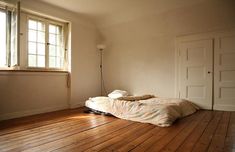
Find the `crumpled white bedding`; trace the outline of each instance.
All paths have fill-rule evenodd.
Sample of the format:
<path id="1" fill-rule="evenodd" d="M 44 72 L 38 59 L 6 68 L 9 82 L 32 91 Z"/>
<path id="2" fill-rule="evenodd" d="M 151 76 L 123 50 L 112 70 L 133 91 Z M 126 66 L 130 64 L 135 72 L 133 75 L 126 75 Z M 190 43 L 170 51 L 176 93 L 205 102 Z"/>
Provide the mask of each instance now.
<path id="1" fill-rule="evenodd" d="M 91 98 L 85 102 L 86 107 L 103 112 L 112 114 L 113 115 L 119 118 L 134 121 L 145 123 L 148 123 L 164 127 L 170 126 L 176 119 L 184 117 L 188 115 L 192 114 L 198 110 L 199 108 L 190 102 L 186 100 L 182 99 L 164 98 L 153 98 L 145 100 L 141 100 L 132 102 L 128 101 L 114 99 L 107 97 L 94 97 L 96 98 Z"/>

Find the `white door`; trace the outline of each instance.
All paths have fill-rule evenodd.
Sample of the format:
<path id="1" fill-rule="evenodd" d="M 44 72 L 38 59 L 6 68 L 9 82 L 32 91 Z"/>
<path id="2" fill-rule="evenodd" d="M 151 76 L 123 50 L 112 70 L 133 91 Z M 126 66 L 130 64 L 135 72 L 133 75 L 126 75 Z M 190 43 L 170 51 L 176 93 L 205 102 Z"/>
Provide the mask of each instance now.
<path id="1" fill-rule="evenodd" d="M 214 40 L 211 39 L 207 40 L 197 40 L 180 42 L 179 45 L 179 70 L 178 74 L 179 80 L 179 94 L 180 98 L 182 98 L 187 99 L 191 101 L 202 108 L 207 109 L 212 109 L 212 96 L 213 66 L 213 41 Z"/>
<path id="2" fill-rule="evenodd" d="M 218 35 L 215 39 L 215 64 L 214 85 L 214 109 L 221 110 L 230 110 L 234 111 L 235 109 L 235 31 L 229 31 L 229 32 L 218 34 Z"/>

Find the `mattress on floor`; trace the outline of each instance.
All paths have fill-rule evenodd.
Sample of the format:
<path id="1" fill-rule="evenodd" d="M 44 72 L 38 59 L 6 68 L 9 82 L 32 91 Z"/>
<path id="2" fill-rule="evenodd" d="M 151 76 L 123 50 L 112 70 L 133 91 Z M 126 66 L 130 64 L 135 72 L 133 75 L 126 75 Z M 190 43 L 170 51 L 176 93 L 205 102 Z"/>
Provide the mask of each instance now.
<path id="1" fill-rule="evenodd" d="M 181 118 L 187 116 L 196 112 L 199 108 L 190 102 L 186 100 L 182 99 L 164 98 L 153 98 L 145 100 L 134 101 L 129 101 L 114 99 L 107 97 L 94 97 L 96 98 L 91 98 L 85 102 L 86 107 L 103 112 L 112 114 L 113 115 L 119 118 L 134 121 L 145 123 L 148 123 L 156 125 L 163 127 L 170 126 L 176 119 Z"/>

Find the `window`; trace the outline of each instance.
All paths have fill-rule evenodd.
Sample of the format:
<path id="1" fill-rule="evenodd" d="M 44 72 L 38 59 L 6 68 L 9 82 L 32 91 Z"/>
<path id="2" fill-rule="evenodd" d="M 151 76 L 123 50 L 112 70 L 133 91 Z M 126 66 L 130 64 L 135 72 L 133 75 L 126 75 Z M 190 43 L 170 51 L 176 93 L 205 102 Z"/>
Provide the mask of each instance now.
<path id="1" fill-rule="evenodd" d="M 0 66 L 2 67 L 7 66 L 7 58 L 6 54 L 7 56 L 6 43 L 6 13 L 0 10 L 0 18 L 1 22 L 0 27 L 0 34 L 1 32 L 0 37 Z"/>
<path id="2" fill-rule="evenodd" d="M 0 65 L 0 70 L 30 70 L 49 71 L 57 70 L 62 71 L 68 70 L 68 55 L 66 50 L 68 38 L 67 36 L 68 32 L 68 23 L 54 20 L 55 19 L 46 18 L 44 15 L 40 16 L 33 14 L 27 11 L 19 11 L 20 7 L 19 3 L 15 4 L 2 3 L 0 2 Z"/>
<path id="3" fill-rule="evenodd" d="M 27 43 L 28 47 L 28 67 L 40 68 L 59 69 L 63 69 L 64 67 L 64 59 L 65 57 L 64 52 L 65 54 L 64 47 L 64 42 L 63 35 L 64 37 L 63 25 L 59 23 L 45 19 L 37 19 L 29 16 L 28 21 L 28 39 Z"/>
<path id="4" fill-rule="evenodd" d="M 0 27 L 0 68 L 3 67 L 9 67 L 13 66 L 17 64 L 17 60 L 16 58 L 17 54 L 16 47 L 16 13 L 14 9 L 12 8 L 4 7 L 0 7 L 0 22 L 1 20 Z"/>

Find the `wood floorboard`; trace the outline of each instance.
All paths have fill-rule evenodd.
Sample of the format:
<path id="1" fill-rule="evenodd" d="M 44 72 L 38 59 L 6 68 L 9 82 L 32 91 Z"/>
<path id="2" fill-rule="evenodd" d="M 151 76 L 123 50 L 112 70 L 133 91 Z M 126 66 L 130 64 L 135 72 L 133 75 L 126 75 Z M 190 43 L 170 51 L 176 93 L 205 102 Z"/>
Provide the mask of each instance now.
<path id="1" fill-rule="evenodd" d="M 189 123 L 185 128 L 186 129 L 181 130 L 169 143 L 160 150 L 162 152 L 173 152 L 177 150 L 178 148 L 192 132 L 197 126 L 197 125 L 201 123 L 202 119 L 206 116 L 206 112 L 203 112 L 202 114 L 198 116 L 195 120 Z"/>
<path id="2" fill-rule="evenodd" d="M 122 145 L 124 146 L 118 148 L 117 151 L 121 152 L 124 151 L 131 151 L 131 150 L 136 148 L 139 145 L 150 138 L 155 135 L 161 130 L 160 127 L 156 126 L 153 129 L 147 132 L 141 136 L 138 137 L 131 142 L 130 142 L 125 145 Z"/>
<path id="3" fill-rule="evenodd" d="M 173 126 L 165 128 L 163 128 L 157 133 L 153 136 L 148 139 L 135 148 L 135 149 L 131 150 L 131 151 L 136 152 L 143 151 L 151 150 L 153 149 L 148 149 L 151 148 L 155 143 L 156 145 L 158 141 L 164 137 L 169 138 L 165 136 L 168 136 L 166 135 L 170 136 L 174 136 L 176 135 L 176 131 L 178 131 L 180 130 L 188 124 L 186 123 L 188 123 L 194 119 L 200 112 L 198 112 L 195 114 L 190 116 L 185 118 L 186 119 L 182 119 L 174 124 Z M 157 145 L 153 146 L 155 147 Z"/>
<path id="4" fill-rule="evenodd" d="M 38 147 L 35 147 L 29 150 L 30 151 L 34 150 L 35 151 L 42 151 L 40 150 L 52 151 L 62 147 L 67 146 L 73 144 L 78 144 L 82 142 L 86 139 L 93 136 L 96 136 L 96 134 L 101 134 L 107 132 L 107 129 L 110 129 L 108 128 L 113 126 L 117 127 L 119 125 L 126 125 L 122 123 L 124 122 L 120 122 L 120 120 L 117 120 L 117 121 L 110 123 L 106 125 L 101 126 L 94 129 L 88 130 L 90 131 L 83 132 L 76 134 L 73 135 L 67 138 L 64 138 L 60 140 L 55 141 L 42 145 Z M 56 147 L 53 145 L 57 145 Z M 80 148 L 79 146 L 79 148 L 78 151 Z M 70 151 L 72 150 L 67 150 Z"/>
<path id="5" fill-rule="evenodd" d="M 207 151 L 209 145 L 211 141 L 217 127 L 222 116 L 223 112 L 215 112 L 214 118 L 212 120 L 208 125 L 206 129 L 202 135 L 199 140 L 194 147 L 192 151 L 193 152 L 203 152 Z"/>
<path id="6" fill-rule="evenodd" d="M 0 136 L 0 141 L 3 141 L 4 144 L 8 142 L 13 142 L 17 140 L 22 140 L 26 139 L 30 140 L 35 137 L 39 138 L 42 136 L 48 135 L 68 130 L 68 128 L 75 128 L 75 129 L 80 125 L 84 124 L 85 123 L 94 121 L 101 120 L 101 117 L 92 118 L 86 117 L 87 118 L 82 118 L 78 120 L 71 120 L 65 121 L 58 123 L 51 124 L 43 126 L 36 128 L 26 130 L 12 134 L 8 134 L 6 135 Z M 71 131 L 70 129 L 69 131 Z"/>
<path id="7" fill-rule="evenodd" d="M 235 150 L 235 112 L 232 112 L 230 116 L 230 119 L 228 129 L 225 140 L 224 147 L 223 151 L 226 152 L 234 152 Z"/>
<path id="8" fill-rule="evenodd" d="M 194 146 L 201 136 L 211 120 L 212 120 L 213 116 L 213 112 L 209 111 L 206 111 L 206 116 L 204 118 L 193 131 L 184 141 L 177 149 L 176 151 L 179 152 L 186 152 L 193 151 L 191 150 L 195 147 Z"/>
<path id="9" fill-rule="evenodd" d="M 26 134 L 26 138 L 24 138 L 24 136 L 21 137 L 25 139 L 23 139 L 17 140 L 17 138 L 13 143 L 10 139 L 9 142 L 2 145 L 0 145 L 0 149 L 12 149 L 17 151 L 17 147 L 19 147 L 19 145 L 23 145 L 25 147 L 29 148 L 44 144 L 52 141 L 60 139 L 65 137 L 70 136 L 79 132 L 81 132 L 103 124 L 105 124 L 110 121 L 107 120 L 109 119 L 103 120 L 98 118 L 97 120 L 89 120 L 85 122 L 76 124 L 75 126 L 70 126 L 57 129 L 53 131 L 48 130 L 50 131 L 44 133 L 40 131 L 40 130 L 38 131 L 42 133 L 39 135 L 34 136 L 34 134 L 30 139 Z"/>
<path id="10" fill-rule="evenodd" d="M 6 134 L 12 133 L 24 130 L 35 128 L 46 125 L 63 121 L 67 119 L 69 119 L 74 116 L 78 116 L 82 112 L 83 108 L 79 108 L 76 112 L 75 110 L 68 111 L 65 110 L 57 112 L 53 112 L 46 114 L 42 114 L 26 117 L 22 118 L 18 118 L 10 120 L 7 120 L 0 122 L 1 124 L 0 128 L 1 132 L 0 131 L 0 136 Z M 11 126 L 10 130 L 9 127 L 9 126 Z M 79 114 L 77 113 L 80 112 Z"/>
<path id="11" fill-rule="evenodd" d="M 9 146 L 9 148 L 14 150 L 14 151 L 24 150 L 27 149 L 26 151 L 35 151 L 48 150 L 47 143 L 49 143 L 53 141 L 59 140 L 67 137 L 71 137 L 71 136 L 80 132 L 83 132 L 90 129 L 103 125 L 109 123 L 108 121 L 100 121 L 98 120 L 97 122 L 93 122 L 85 124 L 73 129 L 69 128 L 68 131 L 64 132 L 61 133 L 63 134 L 58 133 L 48 136 L 43 136 L 45 137 L 38 139 L 39 138 L 35 138 L 35 140 L 26 142 L 27 144 L 24 144 L 25 142 L 21 143 L 19 143 L 25 147 L 20 149 L 16 148 L 20 145 L 15 145 Z M 13 148 L 14 146 L 14 149 Z"/>
<path id="12" fill-rule="evenodd" d="M 220 121 L 215 133 L 212 138 L 210 145 L 207 151 L 210 152 L 219 152 L 223 151 L 223 149 L 225 141 L 227 131 L 229 123 L 230 117 L 230 112 L 224 112 L 221 120 Z"/>
<path id="13" fill-rule="evenodd" d="M 129 128 L 131 129 L 126 132 L 120 135 L 115 137 L 110 140 L 106 141 L 105 144 L 103 144 L 104 149 L 103 147 L 101 150 L 98 151 L 114 151 L 118 149 L 120 147 L 121 147 L 127 143 L 131 142 L 133 140 L 139 136 L 140 136 L 150 130 L 154 128 L 154 126 L 153 125 L 149 125 L 143 124 L 144 125 L 137 129 Z"/>
<path id="14" fill-rule="evenodd" d="M 145 124 L 137 123 L 135 123 L 131 128 L 127 128 L 129 129 L 124 131 L 126 132 L 123 132 L 117 136 L 112 137 L 108 140 L 106 140 L 106 141 L 96 145 L 84 151 L 87 151 L 85 152 L 96 151 L 104 151 L 102 150 L 109 146 L 118 142 L 121 140 L 123 140 L 132 134 L 132 135 L 136 133 L 139 130 L 143 129 L 145 126 Z"/>
<path id="15" fill-rule="evenodd" d="M 76 136 L 80 139 L 77 143 L 72 142 L 72 143 L 58 149 L 57 149 L 53 151 L 62 152 L 71 151 L 69 152 L 76 151 L 83 151 L 93 146 L 103 142 L 109 139 L 109 136 L 117 136 L 123 132 L 124 132 L 130 129 L 130 128 L 134 122 L 128 121 L 118 120 L 116 121 L 110 125 L 108 126 L 107 124 L 105 127 L 101 128 L 97 128 L 91 131 L 91 136 L 86 135 L 84 139 L 81 139 L 81 134 L 80 136 Z M 94 137 L 94 130 L 96 134 Z M 76 139 L 77 141 L 79 140 L 77 139 Z"/>
<path id="16" fill-rule="evenodd" d="M 190 127 L 191 124 L 200 120 L 201 116 L 203 116 L 202 112 L 197 112 L 197 113 L 193 115 L 190 117 L 189 117 L 188 121 L 185 121 L 181 123 L 173 129 L 167 134 L 162 138 L 156 142 L 150 147 L 146 150 L 149 151 L 156 152 L 160 151 L 166 147 L 169 142 L 170 144 L 170 141 L 174 139 L 177 135 L 179 136 L 181 132 L 185 132 L 185 130 L 189 127 Z M 167 150 L 169 150 L 168 148 Z"/>
<path id="17" fill-rule="evenodd" d="M 84 108 L 77 108 L 79 109 L 65 110 L 9 120 L 0 122 L 0 152 L 17 152 L 21 151 L 28 152 L 65 152 L 96 151 L 109 152 L 113 151 L 124 152 L 130 151 L 139 152 L 149 151 L 174 152 L 192 152 L 190 151 L 199 152 L 207 151 L 212 152 L 230 152 L 235 151 L 235 112 L 211 111 L 201 110 L 194 114 L 176 121 L 171 127 L 160 127 L 153 125 L 118 119 L 118 118 L 107 116 L 83 113 Z"/>

